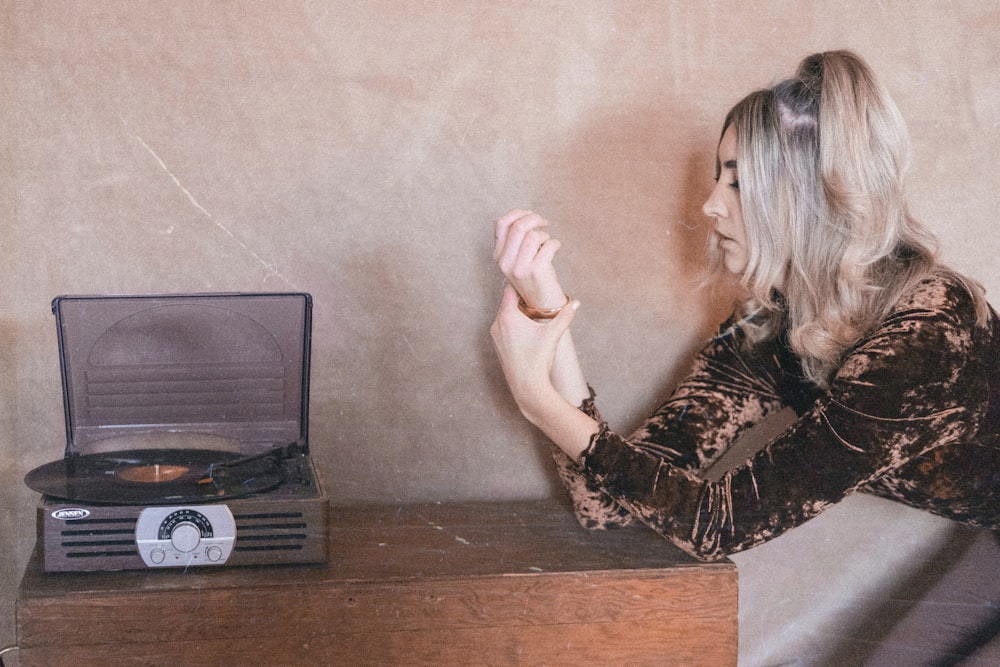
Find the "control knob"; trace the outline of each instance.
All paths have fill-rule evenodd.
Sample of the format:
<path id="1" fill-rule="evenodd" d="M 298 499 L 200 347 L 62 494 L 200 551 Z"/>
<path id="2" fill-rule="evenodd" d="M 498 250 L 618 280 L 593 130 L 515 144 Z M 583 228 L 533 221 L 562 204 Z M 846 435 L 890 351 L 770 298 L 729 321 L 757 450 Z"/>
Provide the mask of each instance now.
<path id="1" fill-rule="evenodd" d="M 170 540 L 174 548 L 178 551 L 186 553 L 194 550 L 198 545 L 201 539 L 202 530 L 193 523 L 185 521 L 178 524 L 173 528 L 170 534 Z"/>

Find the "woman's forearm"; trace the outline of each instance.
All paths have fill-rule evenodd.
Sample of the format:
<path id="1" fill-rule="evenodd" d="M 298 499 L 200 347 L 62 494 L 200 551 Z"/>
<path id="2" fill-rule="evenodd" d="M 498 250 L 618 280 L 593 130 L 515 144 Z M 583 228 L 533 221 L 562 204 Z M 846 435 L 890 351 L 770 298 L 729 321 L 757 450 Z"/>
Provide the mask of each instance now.
<path id="1" fill-rule="evenodd" d="M 580 456 L 589 444 L 591 437 L 598 429 L 598 423 L 578 409 L 590 396 L 590 389 L 586 381 L 572 337 L 571 332 L 568 328 L 560 339 L 555 351 L 550 377 L 555 394 L 543 399 L 536 399 L 531 408 L 533 415 L 525 416 L 574 461 L 578 461 Z"/>
<path id="2" fill-rule="evenodd" d="M 570 331 L 568 329 L 560 340 L 557 346 L 551 374 L 552 383 L 557 392 L 570 404 L 577 407 L 581 406 L 584 401 L 590 397 L 590 391 L 581 366 Z"/>
<path id="3" fill-rule="evenodd" d="M 592 438 L 599 430 L 599 424 L 567 399 L 551 384 L 540 387 L 536 387 L 520 396 L 515 396 L 522 414 L 539 429 L 557 446 L 573 460 L 579 462 L 581 455 L 587 448 Z"/>

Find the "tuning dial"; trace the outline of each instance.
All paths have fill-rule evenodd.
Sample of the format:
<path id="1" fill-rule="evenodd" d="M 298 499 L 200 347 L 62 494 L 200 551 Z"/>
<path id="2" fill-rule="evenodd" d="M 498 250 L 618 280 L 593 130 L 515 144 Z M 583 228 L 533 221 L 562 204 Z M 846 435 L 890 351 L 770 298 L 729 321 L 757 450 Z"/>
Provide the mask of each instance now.
<path id="1" fill-rule="evenodd" d="M 201 529 L 193 523 L 189 522 L 182 522 L 174 527 L 170 535 L 170 540 L 175 549 L 185 553 L 193 551 L 198 545 L 200 541 L 202 533 Z"/>

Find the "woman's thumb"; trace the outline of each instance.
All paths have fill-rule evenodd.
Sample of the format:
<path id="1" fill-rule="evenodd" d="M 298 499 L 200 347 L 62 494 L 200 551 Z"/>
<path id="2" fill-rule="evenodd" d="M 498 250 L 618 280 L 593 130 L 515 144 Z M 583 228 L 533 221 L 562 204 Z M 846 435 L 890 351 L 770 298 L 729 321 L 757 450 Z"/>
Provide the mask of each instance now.
<path id="1" fill-rule="evenodd" d="M 576 300 L 572 300 L 564 307 L 560 311 L 555 317 L 550 320 L 547 328 L 552 330 L 553 335 L 560 338 L 564 332 L 568 329 L 581 303 Z"/>

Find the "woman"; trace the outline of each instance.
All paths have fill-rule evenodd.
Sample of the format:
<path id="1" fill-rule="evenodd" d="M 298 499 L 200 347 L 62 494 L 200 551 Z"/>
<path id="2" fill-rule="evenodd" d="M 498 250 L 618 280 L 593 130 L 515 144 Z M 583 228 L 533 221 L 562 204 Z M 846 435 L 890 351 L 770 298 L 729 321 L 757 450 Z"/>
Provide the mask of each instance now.
<path id="1" fill-rule="evenodd" d="M 545 232 L 546 220 L 528 211 L 513 211 L 496 222 L 496 259 L 508 283 L 491 332 L 503 370 L 520 411 L 558 446 L 557 460 L 582 525 L 595 529 L 639 520 L 699 559 L 712 560 L 760 544 L 805 521 L 857 490 L 870 492 L 975 526 L 1000 529 L 1000 326 L 977 285 L 937 262 L 931 237 L 907 212 L 901 181 L 908 159 L 908 136 L 896 107 L 862 60 L 850 52 L 829 52 L 805 58 L 795 77 L 746 97 L 727 115 L 718 147 L 715 185 L 703 209 L 714 222 L 714 245 L 722 268 L 740 278 L 746 298 L 697 357 L 690 372 L 666 402 L 629 438 L 617 434 L 602 420 L 575 353 L 569 327 L 578 304 L 566 297 L 551 264 L 560 243 Z M 786 406 L 796 412 L 795 422 L 750 459 L 712 483 L 702 473 L 749 428 Z"/>

